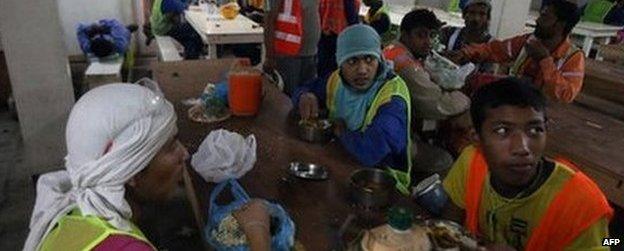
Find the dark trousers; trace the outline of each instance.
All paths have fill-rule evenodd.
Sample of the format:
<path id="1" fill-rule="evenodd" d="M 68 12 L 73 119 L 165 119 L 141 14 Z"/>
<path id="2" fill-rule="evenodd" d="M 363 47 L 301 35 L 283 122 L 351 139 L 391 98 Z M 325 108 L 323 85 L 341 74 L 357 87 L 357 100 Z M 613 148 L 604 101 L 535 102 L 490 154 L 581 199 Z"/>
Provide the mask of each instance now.
<path id="1" fill-rule="evenodd" d="M 198 59 L 201 54 L 203 47 L 203 42 L 200 36 L 193 28 L 190 24 L 186 23 L 178 23 L 166 34 L 173 38 L 184 46 L 184 59 Z"/>
<path id="2" fill-rule="evenodd" d="M 322 34 L 318 43 L 318 50 L 317 54 L 318 58 L 317 65 L 317 76 L 322 77 L 327 75 L 334 71 L 338 68 L 335 55 L 336 49 L 337 35 L 335 34 L 325 35 L 327 34 Z"/>

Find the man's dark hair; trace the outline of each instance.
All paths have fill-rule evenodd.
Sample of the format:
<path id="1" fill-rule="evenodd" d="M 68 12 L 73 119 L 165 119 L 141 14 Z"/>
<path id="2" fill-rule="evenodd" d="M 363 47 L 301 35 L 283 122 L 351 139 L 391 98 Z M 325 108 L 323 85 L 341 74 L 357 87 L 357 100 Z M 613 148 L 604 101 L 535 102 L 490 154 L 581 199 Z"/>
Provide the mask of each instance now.
<path id="1" fill-rule="evenodd" d="M 425 9 L 415 9 L 406 14 L 403 18 L 400 25 L 400 30 L 408 32 L 418 27 L 423 27 L 432 30 L 438 30 L 443 24 L 435 15 L 432 11 Z"/>
<path id="2" fill-rule="evenodd" d="M 465 13 L 469 6 L 475 5 L 479 5 L 484 6 L 487 8 L 487 19 L 490 20 L 491 20 L 491 13 L 492 9 L 491 6 L 484 3 L 475 3 L 464 7 L 462 10 L 462 14 L 466 14 Z"/>
<path id="3" fill-rule="evenodd" d="M 476 90 L 471 99 L 471 105 L 470 110 L 472 121 L 477 133 L 480 134 L 482 125 L 486 117 L 486 110 L 495 108 L 506 105 L 521 107 L 530 107 L 539 112 L 543 112 L 545 117 L 546 101 L 542 93 L 529 82 L 513 77 L 502 79 L 484 86 Z"/>
<path id="4" fill-rule="evenodd" d="M 548 3 L 545 7 L 547 6 L 551 8 L 556 16 L 558 20 L 565 23 L 564 30 L 565 35 L 569 34 L 579 21 L 581 16 L 580 11 L 576 4 L 569 2 L 565 0 L 553 0 L 552 2 Z"/>
<path id="5" fill-rule="evenodd" d="M 114 52 L 115 47 L 113 43 L 105 38 L 100 36 L 101 37 L 96 37 L 92 39 L 91 38 L 90 48 L 93 53 L 96 57 L 101 58 L 112 55 Z"/>

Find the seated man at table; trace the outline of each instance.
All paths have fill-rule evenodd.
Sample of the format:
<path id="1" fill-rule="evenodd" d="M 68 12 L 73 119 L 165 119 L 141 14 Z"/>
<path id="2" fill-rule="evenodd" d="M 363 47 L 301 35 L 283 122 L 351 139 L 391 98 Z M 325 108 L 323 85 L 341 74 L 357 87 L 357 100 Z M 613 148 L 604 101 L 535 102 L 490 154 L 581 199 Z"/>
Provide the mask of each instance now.
<path id="1" fill-rule="evenodd" d="M 460 49 L 467 45 L 474 44 L 479 44 L 489 42 L 494 38 L 489 32 L 489 24 L 491 17 L 491 0 L 470 0 L 462 8 L 462 15 L 465 25 L 464 27 L 455 27 L 449 26 L 442 29 L 440 33 L 440 42 L 446 46 L 446 50 L 452 51 Z M 493 73 L 494 71 L 494 64 L 486 64 L 488 63 L 477 66 L 479 71 Z"/>
<path id="2" fill-rule="evenodd" d="M 293 94 L 293 104 L 298 108 L 302 119 L 313 119 L 317 117 L 320 108 L 328 109 L 330 119 L 334 120 L 334 133 L 349 153 L 356 157 L 361 164 L 367 167 L 384 166 L 397 181 L 397 188 L 404 193 L 408 193 L 411 178 L 410 141 L 410 102 L 409 92 L 403 80 L 394 74 L 383 59 L 380 47 L 380 38 L 374 29 L 367 25 L 359 24 L 347 28 L 338 36 L 336 57 L 339 68 L 327 77 L 316 79 L 302 86 Z"/>
<path id="3" fill-rule="evenodd" d="M 96 88 L 82 96 L 71 111 L 66 128 L 67 152 L 65 170 L 51 172 L 40 176 L 37 185 L 37 196 L 30 224 L 30 231 L 23 250 L 98 250 L 102 251 L 123 250 L 157 250 L 135 224 L 141 217 L 140 213 L 149 203 L 162 202 L 171 198 L 176 187 L 181 179 L 185 163 L 189 155 L 186 149 L 177 139 L 176 115 L 172 104 L 163 98 L 162 93 L 138 85 L 124 84 L 111 84 Z M 253 250 L 270 250 L 269 216 L 264 203 L 255 200 L 234 213 Z"/>
<path id="4" fill-rule="evenodd" d="M 458 51 L 450 53 L 449 58 L 460 64 L 470 61 L 477 63 L 510 63 L 509 75 L 530 79 L 533 84 L 544 92 L 551 100 L 568 103 L 573 101 L 582 88 L 584 73 L 584 53 L 570 42 L 569 35 L 572 30 L 579 20 L 579 12 L 575 4 L 562 0 L 553 0 L 550 4 L 543 8 L 536 22 L 537 26 L 533 34 L 527 34 L 500 41 L 493 41 L 485 44 L 469 45 Z"/>
<path id="5" fill-rule="evenodd" d="M 418 150 L 414 162 L 414 172 L 422 173 L 417 176 L 428 176 L 429 171 L 435 170 L 439 171 L 448 170 L 453 161 L 449 154 L 440 148 L 424 143 L 432 140 L 439 144 L 441 139 L 434 138 L 440 128 L 437 125 L 441 122 L 452 120 L 456 122 L 462 121 L 454 118 L 467 111 L 469 107 L 469 98 L 458 90 L 445 90 L 432 80 L 431 76 L 424 68 L 424 61 L 430 54 L 433 42 L 442 24 L 431 10 L 421 9 L 411 11 L 405 15 L 401 22 L 400 28 L 401 32 L 399 39 L 383 49 L 384 58 L 392 63 L 394 70 L 405 82 L 409 90 L 413 109 L 411 114 L 416 128 L 414 130 L 421 140 L 416 141 Z M 429 159 L 437 159 L 437 161 L 421 161 L 422 158 Z M 469 128 L 471 124 L 467 123 L 462 127 Z M 443 136 L 448 139 L 448 134 Z M 428 126 L 435 123 L 436 126 Z"/>
<path id="6" fill-rule="evenodd" d="M 562 158 L 550 159 L 543 156 L 546 145 L 546 101 L 541 92 L 528 83 L 516 78 L 505 78 L 478 89 L 472 98 L 471 115 L 478 138 L 476 145 L 465 148 L 442 184 L 451 200 L 446 205 L 443 214 L 446 218 L 463 223 L 467 229 L 487 243 L 506 246 L 519 250 L 609 250 L 601 245 L 604 238 L 608 238 L 608 223 L 613 213 L 605 196 L 595 183 L 570 162 Z"/>
<path id="7" fill-rule="evenodd" d="M 184 12 L 188 8 L 188 4 L 180 0 L 154 0 L 153 3 L 150 19 L 150 23 L 152 34 L 156 36 L 170 36 L 184 46 L 184 59 L 198 59 L 202 53 L 203 47 L 203 42 L 200 36 L 188 22 L 182 22 L 181 18 Z"/>

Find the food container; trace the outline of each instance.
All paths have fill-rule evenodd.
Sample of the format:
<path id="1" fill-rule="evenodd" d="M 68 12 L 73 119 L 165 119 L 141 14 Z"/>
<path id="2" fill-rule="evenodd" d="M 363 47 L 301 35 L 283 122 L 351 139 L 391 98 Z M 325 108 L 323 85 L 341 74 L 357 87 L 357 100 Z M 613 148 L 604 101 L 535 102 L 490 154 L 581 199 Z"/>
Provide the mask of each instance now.
<path id="1" fill-rule="evenodd" d="M 413 190 L 412 196 L 418 204 L 420 206 L 425 209 L 431 214 L 435 216 L 440 216 L 445 205 L 448 199 L 447 193 L 443 190 L 442 184 L 440 178 L 438 174 L 434 174 L 420 182 Z"/>
<path id="2" fill-rule="evenodd" d="M 314 180 L 324 180 L 328 178 L 328 174 L 327 170 L 323 166 L 311 163 L 291 162 L 289 168 L 289 173 L 294 176 L 305 179 Z"/>
<path id="3" fill-rule="evenodd" d="M 331 127 L 332 125 L 330 121 L 322 119 L 323 120 L 301 120 L 299 123 L 299 136 L 302 140 L 313 143 L 320 143 L 329 141 L 331 138 Z"/>
<path id="4" fill-rule="evenodd" d="M 371 168 L 363 168 L 365 169 L 360 169 L 353 172 L 350 177 L 350 185 L 352 198 L 356 204 L 368 208 L 382 208 L 388 205 L 392 196 L 394 195 L 396 182 L 394 178 L 384 171 L 379 169 Z"/>
<path id="5" fill-rule="evenodd" d="M 228 103 L 232 114 L 240 116 L 249 116 L 256 115 L 259 110 L 262 98 L 262 73 L 260 70 L 250 67 L 244 67 L 240 66 L 230 71 L 228 82 Z"/>

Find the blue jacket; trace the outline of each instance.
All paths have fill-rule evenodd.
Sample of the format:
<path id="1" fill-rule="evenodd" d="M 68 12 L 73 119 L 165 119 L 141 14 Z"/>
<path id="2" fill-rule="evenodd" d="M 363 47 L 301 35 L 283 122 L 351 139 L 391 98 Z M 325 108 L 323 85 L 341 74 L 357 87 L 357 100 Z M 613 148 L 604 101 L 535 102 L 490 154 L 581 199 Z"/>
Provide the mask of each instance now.
<path id="1" fill-rule="evenodd" d="M 407 141 L 406 137 L 407 125 L 407 105 L 401 98 L 395 97 L 388 103 L 381 106 L 372 122 L 365 131 L 347 131 L 338 138 L 347 151 L 354 156 L 363 165 L 368 167 L 381 166 L 387 166 L 395 168 L 400 168 L 405 166 L 407 162 L 406 157 Z M 310 92 L 314 94 L 317 98 L 321 109 L 326 109 L 326 86 L 330 75 L 321 78 L 317 78 L 302 85 L 296 90 L 292 98 L 294 106 L 298 108 L 299 98 L 303 93 Z"/>
<path id="2" fill-rule="evenodd" d="M 89 36 L 90 30 L 94 29 L 94 25 L 97 25 L 106 29 L 107 29 L 107 33 L 102 35 L 105 38 L 114 43 L 115 47 L 115 51 L 121 55 L 125 54 L 127 50 L 130 40 L 131 33 L 125 26 L 118 21 L 114 19 L 103 19 L 93 24 L 79 24 L 77 31 L 77 35 L 78 41 L 83 53 L 88 54 L 92 53 L 90 45 L 91 43 Z"/>

